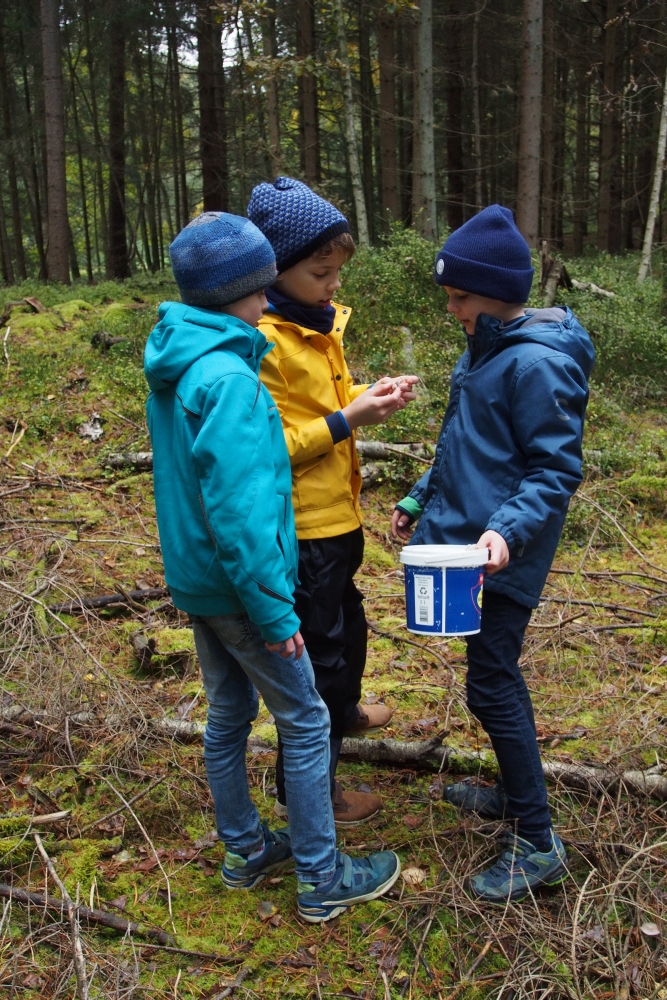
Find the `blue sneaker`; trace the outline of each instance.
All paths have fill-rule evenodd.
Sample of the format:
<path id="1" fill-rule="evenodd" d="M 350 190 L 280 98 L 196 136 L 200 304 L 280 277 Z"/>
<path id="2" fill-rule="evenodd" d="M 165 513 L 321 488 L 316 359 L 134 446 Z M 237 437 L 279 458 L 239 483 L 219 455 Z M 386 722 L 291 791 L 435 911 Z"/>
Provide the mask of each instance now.
<path id="1" fill-rule="evenodd" d="M 251 889 L 269 875 L 276 871 L 286 864 L 292 857 L 288 827 L 273 831 L 265 824 L 261 824 L 264 835 L 264 848 L 261 853 L 252 852 L 250 856 L 246 857 L 230 851 L 226 851 L 221 873 L 223 883 L 230 889 Z"/>
<path id="2" fill-rule="evenodd" d="M 471 811 L 476 813 L 481 817 L 493 820 L 501 820 L 505 818 L 510 818 L 510 810 L 502 784 L 498 780 L 493 786 L 479 785 L 475 778 L 469 778 L 457 783 L 446 786 L 443 791 L 443 799 L 453 805 L 465 811 Z"/>
<path id="3" fill-rule="evenodd" d="M 328 882 L 316 885 L 298 882 L 297 896 L 298 914 L 309 923 L 320 923 L 330 920 L 344 912 L 351 905 L 372 900 L 381 896 L 393 886 L 402 870 L 400 860 L 394 852 L 388 851 L 375 853 L 366 858 L 352 858 L 338 851 L 336 857 L 336 871 Z"/>
<path id="4" fill-rule="evenodd" d="M 553 886 L 561 883 L 568 877 L 567 857 L 564 845 L 552 829 L 552 849 L 547 852 L 540 852 L 528 841 L 510 833 L 505 836 L 506 849 L 490 868 L 468 879 L 466 886 L 474 897 L 484 901 L 503 904 L 512 901 L 518 902 L 526 898 L 531 891 L 542 886 Z"/>

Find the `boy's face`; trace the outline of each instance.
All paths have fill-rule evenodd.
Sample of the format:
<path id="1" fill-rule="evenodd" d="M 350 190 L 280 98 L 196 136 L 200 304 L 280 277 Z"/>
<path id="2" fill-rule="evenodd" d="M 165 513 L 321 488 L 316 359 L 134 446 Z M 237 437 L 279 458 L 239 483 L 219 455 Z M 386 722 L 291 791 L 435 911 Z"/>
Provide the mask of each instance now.
<path id="1" fill-rule="evenodd" d="M 275 282 L 282 292 L 303 306 L 324 308 L 329 306 L 335 293 L 341 287 L 340 271 L 346 260 L 345 250 L 333 249 L 332 253 L 325 258 L 309 257 L 280 274 Z"/>
<path id="2" fill-rule="evenodd" d="M 453 314 L 464 327 L 467 334 L 474 335 L 477 318 L 483 314 L 507 322 L 524 314 L 523 304 L 514 304 L 453 288 L 449 286 L 443 286 L 449 298 L 447 311 Z"/>
<path id="3" fill-rule="evenodd" d="M 222 308 L 222 311 L 228 314 L 240 319 L 253 327 L 257 327 L 268 304 L 264 291 L 256 292 Z"/>

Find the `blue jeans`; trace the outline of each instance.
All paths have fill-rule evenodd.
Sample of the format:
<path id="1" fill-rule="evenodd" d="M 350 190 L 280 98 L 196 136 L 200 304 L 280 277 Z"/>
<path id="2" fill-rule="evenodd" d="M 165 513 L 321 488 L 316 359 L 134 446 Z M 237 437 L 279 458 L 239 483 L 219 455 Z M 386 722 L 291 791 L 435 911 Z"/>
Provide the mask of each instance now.
<path id="1" fill-rule="evenodd" d="M 498 761 L 505 791 L 512 815 L 517 817 L 517 834 L 537 846 L 550 849 L 549 831 L 552 825 L 536 733 L 533 710 L 530 695 L 518 664 L 525 631 L 532 611 L 509 597 L 484 589 L 480 633 L 467 637 L 467 704 L 489 736 Z"/>
<path id="2" fill-rule="evenodd" d="M 282 743 L 291 842 L 298 878 L 308 882 L 329 880 L 335 871 L 336 841 L 329 778 L 329 721 L 327 709 L 315 688 L 312 666 L 306 651 L 298 661 L 293 655 L 289 660 L 267 650 L 258 628 L 243 614 L 210 617 L 190 616 L 209 709 L 203 744 L 207 775 L 214 803 L 218 833 L 228 850 L 244 854 L 260 849 L 263 839 L 259 815 L 250 797 L 246 769 L 246 742 L 258 712 L 258 690 L 275 721 Z"/>

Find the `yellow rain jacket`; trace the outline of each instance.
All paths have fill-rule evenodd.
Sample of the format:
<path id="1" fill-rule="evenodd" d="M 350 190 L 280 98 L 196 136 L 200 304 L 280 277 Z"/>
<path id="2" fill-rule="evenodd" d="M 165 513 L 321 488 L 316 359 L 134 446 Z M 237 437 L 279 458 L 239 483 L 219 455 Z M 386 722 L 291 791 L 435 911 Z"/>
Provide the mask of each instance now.
<path id="1" fill-rule="evenodd" d="M 332 333 L 325 335 L 285 320 L 278 313 L 266 312 L 258 328 L 275 347 L 262 359 L 260 377 L 276 403 L 281 417 L 292 469 L 293 501 L 297 536 L 302 539 L 330 537 L 355 530 L 363 522 L 358 500 L 361 487 L 361 472 L 355 446 L 355 435 L 334 445 L 325 417 L 345 407 L 369 386 L 353 384 L 344 358 L 343 334 L 351 313 L 349 308 L 333 303 L 337 311 Z"/>

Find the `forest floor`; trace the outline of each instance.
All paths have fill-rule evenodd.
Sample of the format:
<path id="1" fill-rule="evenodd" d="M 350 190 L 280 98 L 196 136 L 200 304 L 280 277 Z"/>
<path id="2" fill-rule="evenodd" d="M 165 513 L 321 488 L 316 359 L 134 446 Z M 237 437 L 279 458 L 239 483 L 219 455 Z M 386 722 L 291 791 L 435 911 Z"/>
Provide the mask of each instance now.
<path id="1" fill-rule="evenodd" d="M 381 792 L 385 809 L 366 826 L 340 832 L 339 846 L 353 853 L 389 848 L 400 854 L 404 874 L 391 894 L 317 928 L 300 923 L 295 914 L 295 879 L 289 872 L 248 893 L 227 893 L 219 878 L 222 848 L 213 835 L 214 819 L 198 740 L 176 742 L 159 724 L 162 719 L 202 722 L 206 710 L 188 622 L 163 596 L 70 615 L 49 609 L 70 600 L 164 586 L 149 472 L 108 469 L 104 462 L 112 452 L 147 450 L 141 353 L 159 301 L 173 293 L 167 279 L 71 290 L 33 286 L 18 293 L 37 295 L 47 312 L 16 306 L 0 334 L 0 686 L 0 883 L 39 894 L 61 895 L 38 850 L 37 834 L 74 901 L 140 924 L 133 934 L 81 923 L 82 950 L 92 997 L 212 998 L 428 998 L 667 998 L 666 906 L 667 805 L 618 785 L 612 790 L 575 790 L 563 783 L 548 786 L 558 832 L 568 846 L 571 874 L 564 886 L 502 908 L 473 903 L 464 892 L 464 878 L 495 855 L 500 825 L 461 815 L 442 801 L 442 785 L 457 774 L 343 761 L 339 773 L 344 786 Z M 540 607 L 530 624 L 522 663 L 534 698 L 544 760 L 564 764 L 583 763 L 613 770 L 667 768 L 667 555 L 667 423 L 657 403 L 627 404 L 599 386 L 591 400 L 586 473 Z M 386 465 L 383 483 L 363 494 L 368 544 L 359 579 L 372 629 L 363 698 L 395 709 L 388 735 L 403 741 L 442 735 L 447 745 L 476 755 L 468 769 L 492 781 L 493 761 L 485 735 L 465 707 L 465 645 L 456 639 L 426 640 L 406 633 L 398 546 L 388 535 L 389 512 L 424 466 L 399 457 Z M 9 996 L 74 997 L 76 990 L 69 923 L 58 912 L 4 898 L 0 906 L 0 988 Z M 409 423 L 390 423 L 381 432 L 385 440 L 433 440 L 437 434 L 450 358 L 461 346 L 442 309 L 443 351 L 419 328 L 392 327 L 384 355 L 357 331 L 348 348 L 358 369 L 400 372 L 407 363 L 422 369 L 425 387 Z M 276 731 L 263 707 L 247 748 L 253 797 L 264 819 L 272 820 Z M 156 927 L 171 935 L 166 948 L 149 935 Z M 66 811 L 60 822 L 41 825 L 39 817 Z M 101 332 L 125 339 L 100 347 Z M 153 656 L 136 653 L 150 641 Z"/>

